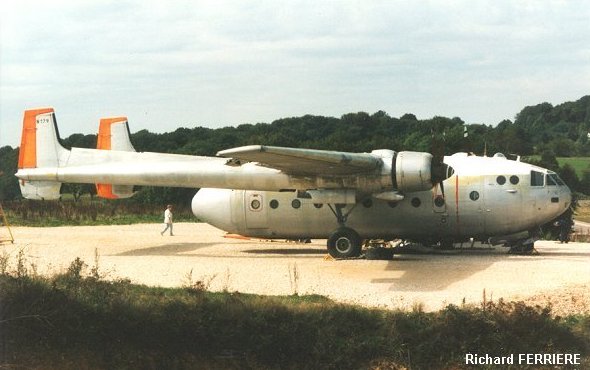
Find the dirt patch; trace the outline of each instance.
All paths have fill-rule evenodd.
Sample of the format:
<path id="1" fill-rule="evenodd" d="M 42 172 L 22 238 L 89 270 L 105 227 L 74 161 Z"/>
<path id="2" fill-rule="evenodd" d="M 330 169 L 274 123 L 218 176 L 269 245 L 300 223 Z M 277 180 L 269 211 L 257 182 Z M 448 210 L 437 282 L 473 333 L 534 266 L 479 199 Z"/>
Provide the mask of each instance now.
<path id="1" fill-rule="evenodd" d="M 338 301 L 373 307 L 411 309 L 418 306 L 428 310 L 437 310 L 448 304 L 479 303 L 483 300 L 516 299 L 532 304 L 551 304 L 557 314 L 588 312 L 590 305 L 590 243 L 559 244 L 552 241 L 543 241 L 535 243 L 540 255 L 530 256 L 508 255 L 502 247 L 486 250 L 467 250 L 431 255 L 396 255 L 392 261 L 360 260 L 336 261 L 326 258 L 325 240 L 314 240 L 309 244 L 229 238 L 224 237 L 225 233 L 206 224 L 180 223 L 174 225 L 175 236 L 160 236 L 160 224 L 143 224 L 124 226 L 93 226 L 42 228 L 14 227 L 15 244 L 2 244 L 0 251 L 14 267 L 19 250 L 23 250 L 28 264 L 40 274 L 51 274 L 63 271 L 78 256 L 91 267 L 96 264 L 103 275 L 109 278 L 129 278 L 132 282 L 155 286 L 178 287 L 197 281 L 206 282 L 211 290 L 223 290 L 272 295 L 305 294 L 321 294 Z"/>

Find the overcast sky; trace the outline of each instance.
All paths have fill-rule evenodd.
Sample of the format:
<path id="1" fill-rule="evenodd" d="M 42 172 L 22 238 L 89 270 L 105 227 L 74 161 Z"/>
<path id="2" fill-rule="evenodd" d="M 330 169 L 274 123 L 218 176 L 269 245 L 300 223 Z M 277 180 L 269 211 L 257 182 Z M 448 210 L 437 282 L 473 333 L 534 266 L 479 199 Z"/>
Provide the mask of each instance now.
<path id="1" fill-rule="evenodd" d="M 128 115 L 132 132 L 144 129 L 159 133 L 192 126 L 218 127 L 246 123 L 270 122 L 278 118 L 311 114 L 340 117 L 344 113 L 363 111 L 373 113 L 382 109 L 394 117 L 413 112 L 421 120 L 437 115 L 461 118 L 468 123 L 496 124 L 504 119 L 512 119 L 524 106 L 546 102 L 558 104 L 590 94 L 590 1 L 154 1 L 0 1 L 0 145 L 19 146 L 23 109 L 50 106 L 55 108 L 62 138 L 74 133 L 96 133 L 100 117 Z"/>

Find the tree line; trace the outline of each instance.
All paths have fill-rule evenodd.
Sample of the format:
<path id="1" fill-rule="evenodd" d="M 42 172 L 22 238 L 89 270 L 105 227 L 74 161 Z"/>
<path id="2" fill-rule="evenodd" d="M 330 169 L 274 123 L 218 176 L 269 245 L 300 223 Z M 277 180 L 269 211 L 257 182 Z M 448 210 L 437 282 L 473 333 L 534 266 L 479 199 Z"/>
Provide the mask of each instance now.
<path id="1" fill-rule="evenodd" d="M 478 155 L 492 155 L 498 151 L 508 155 L 535 156 L 529 161 L 558 172 L 573 190 L 590 195 L 590 168 L 580 179 L 570 165 L 559 166 L 555 157 L 590 156 L 590 94 L 572 102 L 567 102 L 556 106 L 546 103 L 526 107 L 517 114 L 514 121 L 504 120 L 496 125 L 473 123 L 467 124 L 459 117 L 448 118 L 439 116 L 421 120 L 409 113 L 397 118 L 380 111 L 371 114 L 363 112 L 345 114 L 339 118 L 310 115 L 278 119 L 271 123 L 243 124 L 236 127 L 227 127 L 215 129 L 198 126 L 191 128 L 181 127 L 172 132 L 159 134 L 141 130 L 131 135 L 131 140 L 137 151 L 144 151 L 213 156 L 217 151 L 239 146 L 256 144 L 356 152 L 369 152 L 375 149 L 426 151 L 443 150 L 445 154 L 460 152 L 472 152 Z M 0 200 L 16 200 L 20 198 L 16 173 L 19 148 L 0 147 Z M 197 189 L 142 187 L 136 196 L 125 201 L 156 204 L 189 202 Z M 76 147 L 93 148 L 96 144 L 96 135 L 73 134 L 61 141 L 66 148 Z M 95 195 L 94 185 L 63 184 L 62 193 L 71 194 L 75 200 L 86 194 Z"/>

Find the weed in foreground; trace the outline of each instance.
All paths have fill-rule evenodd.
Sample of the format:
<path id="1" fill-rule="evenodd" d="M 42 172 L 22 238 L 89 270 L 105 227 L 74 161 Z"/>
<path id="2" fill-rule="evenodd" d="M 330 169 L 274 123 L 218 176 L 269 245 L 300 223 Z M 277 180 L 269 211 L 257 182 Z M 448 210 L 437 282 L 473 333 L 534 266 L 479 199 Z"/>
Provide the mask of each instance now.
<path id="1" fill-rule="evenodd" d="M 17 366 L 34 367 L 40 364 L 53 368 L 74 368 L 67 365 L 84 359 L 87 368 L 125 368 L 130 366 L 152 368 L 191 368 L 196 362 L 206 368 L 407 368 L 418 369 L 455 368 L 463 363 L 464 353 L 475 350 L 491 354 L 561 352 L 590 353 L 590 320 L 586 317 L 553 318 L 550 308 L 531 307 L 521 303 L 485 300 L 480 306 L 449 306 L 438 312 L 426 313 L 418 305 L 410 312 L 377 310 L 339 304 L 318 296 L 300 296 L 268 297 L 236 293 L 212 293 L 207 291 L 215 276 L 194 282 L 192 269 L 187 275 L 187 285 L 181 289 L 151 288 L 124 281 L 104 281 L 84 273 L 87 266 L 81 259 L 75 259 L 65 273 L 51 278 L 25 277 L 16 273 L 0 275 L 0 328 L 4 345 L 0 346 L 0 367 L 6 363 L 1 360 L 9 358 Z M 19 278 L 28 284 L 18 284 Z"/>
<path id="2" fill-rule="evenodd" d="M 217 276 L 217 274 L 212 275 L 193 282 L 193 268 L 185 276 L 185 280 L 184 289 L 191 294 L 201 296 L 208 291 L 213 281 Z"/>

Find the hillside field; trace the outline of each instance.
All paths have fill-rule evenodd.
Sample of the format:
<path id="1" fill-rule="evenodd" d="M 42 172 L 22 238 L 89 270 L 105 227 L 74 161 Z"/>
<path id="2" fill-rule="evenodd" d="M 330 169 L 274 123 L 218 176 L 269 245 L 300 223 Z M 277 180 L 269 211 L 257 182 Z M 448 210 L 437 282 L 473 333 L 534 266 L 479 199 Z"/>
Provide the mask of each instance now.
<path id="1" fill-rule="evenodd" d="M 590 157 L 558 157 L 557 160 L 560 166 L 560 167 L 566 164 L 566 163 L 570 165 L 575 171 L 577 175 L 581 180 L 583 171 L 589 168 L 590 164 Z"/>

